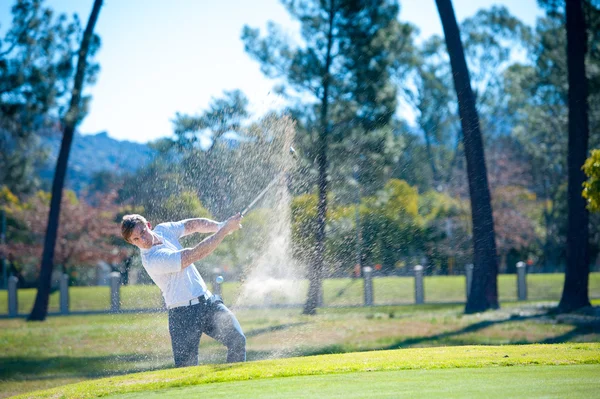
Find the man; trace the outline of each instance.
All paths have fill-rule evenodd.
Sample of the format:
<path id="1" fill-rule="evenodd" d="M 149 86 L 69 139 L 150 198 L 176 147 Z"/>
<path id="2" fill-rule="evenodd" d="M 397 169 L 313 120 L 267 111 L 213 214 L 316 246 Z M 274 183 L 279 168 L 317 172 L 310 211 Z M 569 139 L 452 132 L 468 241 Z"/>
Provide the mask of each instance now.
<path id="1" fill-rule="evenodd" d="M 125 215 L 120 225 L 123 238 L 140 249 L 142 263 L 149 275 L 161 290 L 167 307 L 173 354 L 176 367 L 198 365 L 198 351 L 200 336 L 204 333 L 225 345 L 228 349 L 227 362 L 244 362 L 246 357 L 246 340 L 239 323 L 233 314 L 223 303 L 219 296 L 211 294 L 193 263 L 211 254 L 227 235 L 239 229 L 242 216 L 238 214 L 221 223 L 207 219 L 199 218 L 159 224 L 154 230 L 142 215 Z M 191 248 L 182 248 L 179 238 L 194 233 L 215 233 Z"/>

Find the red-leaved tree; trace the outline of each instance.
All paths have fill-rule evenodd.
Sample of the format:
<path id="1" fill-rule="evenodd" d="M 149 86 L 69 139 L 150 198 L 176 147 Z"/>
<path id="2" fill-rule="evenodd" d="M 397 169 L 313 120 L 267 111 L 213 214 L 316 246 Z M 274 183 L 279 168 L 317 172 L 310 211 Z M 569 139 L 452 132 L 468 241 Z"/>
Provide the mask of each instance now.
<path id="1" fill-rule="evenodd" d="M 58 231 L 54 255 L 54 263 L 66 272 L 71 271 L 74 266 L 92 266 L 101 261 L 114 264 L 122 261 L 128 255 L 126 248 L 118 244 L 120 240 L 120 234 L 118 225 L 115 221 L 119 211 L 119 207 L 115 203 L 116 193 L 104 194 L 92 205 L 84 199 L 78 199 L 74 193 L 66 190 L 62 198 L 61 211 L 61 222 Z M 34 259 L 38 266 L 42 254 L 48 218 L 50 197 L 49 193 L 39 192 L 12 213 L 13 217 L 18 220 L 24 231 L 13 235 L 18 238 L 7 245 L 6 250 L 11 257 L 21 263 L 29 263 Z"/>

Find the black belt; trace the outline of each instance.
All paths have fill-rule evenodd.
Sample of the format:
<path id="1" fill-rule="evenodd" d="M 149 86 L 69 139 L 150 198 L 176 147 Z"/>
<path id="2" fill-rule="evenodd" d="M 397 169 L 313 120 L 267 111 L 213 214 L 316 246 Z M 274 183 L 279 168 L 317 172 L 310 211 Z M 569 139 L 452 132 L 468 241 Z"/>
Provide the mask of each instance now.
<path id="1" fill-rule="evenodd" d="M 206 301 L 213 295 L 207 290 L 204 294 L 198 297 L 193 298 L 187 301 L 177 303 L 169 306 L 168 309 L 172 309 L 181 307 L 185 307 L 202 303 L 206 303 Z"/>

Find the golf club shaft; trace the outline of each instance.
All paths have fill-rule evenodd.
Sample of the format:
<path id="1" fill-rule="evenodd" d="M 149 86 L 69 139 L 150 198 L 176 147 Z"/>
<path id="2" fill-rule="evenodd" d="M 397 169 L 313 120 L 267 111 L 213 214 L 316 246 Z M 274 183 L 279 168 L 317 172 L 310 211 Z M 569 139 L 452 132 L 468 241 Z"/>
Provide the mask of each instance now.
<path id="1" fill-rule="evenodd" d="M 276 175 L 271 181 L 257 196 L 241 213 L 242 217 L 262 198 L 270 188 L 276 184 L 279 179 L 285 175 L 285 171 Z M 296 151 L 290 146 L 289 150 L 289 154 L 295 159 L 297 159 Z"/>
<path id="2" fill-rule="evenodd" d="M 262 198 L 271 187 L 275 185 L 280 178 L 285 174 L 283 173 L 279 173 L 276 177 L 272 179 L 270 183 L 258 194 L 255 198 L 241 213 L 242 216 L 245 216 L 246 213 Z"/>

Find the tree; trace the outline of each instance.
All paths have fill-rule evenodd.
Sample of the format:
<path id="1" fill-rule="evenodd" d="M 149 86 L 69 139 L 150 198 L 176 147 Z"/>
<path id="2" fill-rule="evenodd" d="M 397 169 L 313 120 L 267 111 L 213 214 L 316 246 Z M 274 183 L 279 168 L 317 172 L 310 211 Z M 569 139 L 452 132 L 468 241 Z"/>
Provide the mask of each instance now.
<path id="1" fill-rule="evenodd" d="M 56 264 L 61 266 L 64 273 L 72 272 L 75 266 L 92 265 L 99 261 L 104 260 L 113 263 L 121 261 L 126 255 L 126 250 L 122 247 L 113 252 L 115 248 L 114 244 L 121 239 L 115 220 L 119 210 L 115 203 L 116 193 L 102 193 L 95 206 L 90 205 L 86 200 L 77 198 L 74 192 L 66 190 L 62 199 L 61 214 L 61 222 L 57 234 L 57 242 L 54 260 Z M 15 206 L 11 206 L 11 216 L 19 221 L 19 226 L 13 226 L 12 230 L 19 229 L 19 233 L 13 233 L 14 238 L 7 246 L 9 254 L 22 263 L 26 263 L 28 258 L 35 258 L 37 263 L 41 259 L 44 237 L 47 227 L 50 198 L 50 193 L 39 192 L 26 202 Z"/>
<path id="2" fill-rule="evenodd" d="M 375 196 L 364 198 L 361 205 L 361 231 L 363 239 L 361 252 L 367 264 L 381 264 L 383 271 L 390 272 L 394 270 L 397 261 L 402 257 L 423 249 L 422 232 L 418 209 L 419 196 L 416 188 L 412 187 L 402 180 L 390 179 L 383 188 Z"/>
<path id="3" fill-rule="evenodd" d="M 348 130 L 357 129 L 367 133 L 383 126 L 395 111 L 395 88 L 390 83 L 392 71 L 404 58 L 400 56 L 406 44 L 411 42 L 412 28 L 397 21 L 398 7 L 395 2 L 383 0 L 373 2 L 337 0 L 322 1 L 310 0 L 284 0 L 284 4 L 290 14 L 301 23 L 301 34 L 305 45 L 299 46 L 291 44 L 274 24 L 269 23 L 267 38 L 260 38 L 259 30 L 245 26 L 242 35 L 246 51 L 261 63 L 262 70 L 268 77 L 282 79 L 285 84 L 281 91 L 292 90 L 288 95 L 299 94 L 305 97 L 310 96 L 316 101 L 309 105 L 304 101 L 302 114 L 299 119 L 305 130 L 311 136 L 307 140 L 313 144 L 304 150 L 308 159 L 315 160 L 316 168 L 318 197 L 316 218 L 315 245 L 309 268 L 309 290 L 304 314 L 314 314 L 320 301 L 323 266 L 325 259 L 325 232 L 330 174 L 330 149 L 332 144 L 341 143 L 343 137 L 348 137 Z"/>
<path id="4" fill-rule="evenodd" d="M 529 48 L 531 40 L 531 29 L 509 13 L 505 7 L 494 6 L 489 9 L 481 9 L 475 15 L 464 20 L 459 27 L 476 102 L 480 123 L 483 130 L 487 132 L 486 143 L 496 138 L 510 133 L 513 112 L 509 112 L 507 105 L 507 97 L 503 90 L 502 82 L 503 72 L 516 56 Z M 457 167 L 463 167 L 460 162 L 462 133 L 458 116 L 456 95 L 452 86 L 452 73 L 443 38 L 434 36 L 424 42 L 419 50 L 419 58 L 414 91 L 410 91 L 408 97 L 417 112 L 416 121 L 423 135 L 426 157 L 422 164 L 428 164 L 430 171 L 421 167 L 419 172 L 431 172 L 432 181 L 425 189 L 433 187 L 439 190 L 463 190 L 463 179 L 453 179 Z"/>
<path id="5" fill-rule="evenodd" d="M 234 133 L 240 130 L 249 115 L 247 109 L 249 101 L 242 91 L 238 90 L 224 92 L 224 98 L 217 98 L 212 100 L 208 110 L 200 115 L 190 115 L 177 113 L 174 122 L 175 127 L 174 132 L 176 136 L 176 145 L 188 148 L 190 145 L 200 144 L 201 133 L 209 134 L 209 142 L 206 151 L 211 152 L 218 140 L 226 133 Z"/>
<path id="6" fill-rule="evenodd" d="M 568 131 L 568 219 L 567 242 L 567 261 L 564 286 L 558 309 L 563 312 L 567 312 L 590 305 L 588 293 L 589 273 L 589 217 L 585 201 L 581 193 L 581 188 L 585 180 L 585 175 L 582 169 L 587 156 L 589 131 L 588 110 L 588 86 L 585 63 L 587 48 L 587 30 L 582 0 L 567 0 L 566 7 L 567 58 L 569 91 L 568 102 L 569 108 Z"/>
<path id="7" fill-rule="evenodd" d="M 419 213 L 423 221 L 423 246 L 430 265 L 439 265 L 439 271 L 451 273 L 454 269 L 454 265 L 465 265 L 472 262 L 472 232 L 470 216 L 470 208 L 468 202 L 451 196 L 445 193 L 434 190 L 430 190 L 419 196 Z"/>
<path id="8" fill-rule="evenodd" d="M 497 289 L 497 274 L 498 270 L 494 226 L 482 138 L 476 106 L 459 31 L 451 0 L 436 0 L 437 8 L 441 19 L 448 52 L 450 57 L 455 87 L 457 93 L 467 168 L 473 228 L 474 267 L 472 288 L 465 309 L 465 313 L 473 313 L 499 307 Z"/>
<path id="9" fill-rule="evenodd" d="M 583 196 L 587 201 L 587 207 L 590 212 L 600 212 L 600 150 L 596 149 L 591 152 L 590 156 L 586 161 L 583 168 L 584 172 L 588 178 L 584 184 Z"/>
<path id="10" fill-rule="evenodd" d="M 524 158 L 528 160 L 532 183 L 530 187 L 544 205 L 544 219 L 545 239 L 541 260 L 547 270 L 562 270 L 566 260 L 567 220 L 567 180 L 569 89 L 567 67 L 568 60 L 566 51 L 567 43 L 565 24 L 564 1 L 539 0 L 539 4 L 547 10 L 546 16 L 538 20 L 528 56 L 524 63 L 517 63 L 510 67 L 503 76 L 513 122 L 513 134 L 524 150 Z M 583 5 L 588 35 L 588 51 L 586 55 L 586 75 L 589 83 L 588 104 L 594 104 L 600 102 L 600 53 L 598 45 L 600 36 L 600 8 L 593 2 L 585 1 Z M 600 107 L 589 107 L 589 145 L 596 148 L 600 143 Z M 589 223 L 592 234 L 598 234 L 598 223 Z M 595 245 L 597 239 L 591 239 L 590 244 Z"/>
<path id="11" fill-rule="evenodd" d="M 443 44 L 442 38 L 435 36 L 424 43 L 421 50 L 421 61 L 418 68 L 417 91 L 415 98 L 415 106 L 418 111 L 417 122 L 422 131 L 425 142 L 425 148 L 432 176 L 432 186 L 437 187 L 447 181 L 452 169 L 450 151 L 445 151 L 449 146 L 450 136 L 456 128 L 456 118 L 455 113 L 450 104 L 455 102 L 455 98 L 451 93 L 451 76 L 446 59 L 441 59 L 440 54 Z M 446 171 L 443 177 L 442 170 Z"/>
<path id="12" fill-rule="evenodd" d="M 13 18 L 12 23 L 5 31 L 5 36 L 0 38 L 0 185 L 6 185 L 17 195 L 33 193 L 39 184 L 35 176 L 34 167 L 46 160 L 47 151 L 39 146 L 39 137 L 53 134 L 56 123 L 55 115 L 62 112 L 74 69 L 72 61 L 81 30 L 78 18 L 70 20 L 63 14 L 57 17 L 51 9 L 44 7 L 43 0 L 17 0 L 11 9 Z M 89 65 L 87 79 L 94 79 L 98 68 L 93 64 Z"/>
<path id="13" fill-rule="evenodd" d="M 102 0 L 95 0 L 87 25 L 82 37 L 81 46 L 79 50 L 76 71 L 70 104 L 63 121 L 64 125 L 63 136 L 52 187 L 52 196 L 42 259 L 38 290 L 33 308 L 28 318 L 31 321 L 41 321 L 45 320 L 47 313 L 55 249 L 60 212 L 62 194 L 70 150 L 76 125 L 81 121 L 82 93 L 86 69 L 88 53 L 93 53 L 98 46 L 98 39 L 92 34 L 102 5 Z"/>
<path id="14" fill-rule="evenodd" d="M 500 266 L 504 272 L 515 271 L 514 254 L 522 253 L 526 250 L 531 249 L 540 241 L 538 221 L 541 221 L 541 206 L 532 192 L 521 186 L 502 185 L 493 190 L 493 202 L 496 239 L 497 247 L 500 258 Z M 513 254 L 512 262 L 509 262 L 508 254 Z"/>
<path id="15" fill-rule="evenodd" d="M 202 202 L 218 217 L 228 217 L 234 212 L 232 203 L 234 196 L 232 191 L 238 188 L 232 186 L 232 163 L 235 151 L 232 147 L 236 146 L 240 143 L 226 141 L 227 134 L 235 136 L 236 140 L 245 140 L 244 133 L 247 129 L 249 114 L 248 109 L 248 99 L 240 90 L 225 92 L 223 98 L 213 98 L 207 110 L 198 115 L 190 115 L 177 113 L 173 122 L 175 137 L 169 147 L 174 149 L 185 158 L 180 164 L 181 172 L 185 179 L 177 178 L 184 185 L 194 185 Z M 247 158 L 251 154 L 246 153 Z"/>

